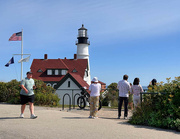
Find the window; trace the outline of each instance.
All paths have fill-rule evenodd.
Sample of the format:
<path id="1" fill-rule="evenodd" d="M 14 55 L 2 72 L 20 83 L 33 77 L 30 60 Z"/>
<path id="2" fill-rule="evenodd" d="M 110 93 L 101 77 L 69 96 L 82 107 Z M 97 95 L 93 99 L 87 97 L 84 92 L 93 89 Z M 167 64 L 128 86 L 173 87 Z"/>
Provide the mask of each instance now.
<path id="1" fill-rule="evenodd" d="M 84 30 L 79 30 L 79 37 L 85 37 L 86 35 L 86 31 Z"/>
<path id="2" fill-rule="evenodd" d="M 52 70 L 48 69 L 47 71 L 47 75 L 52 75 Z"/>
<path id="3" fill-rule="evenodd" d="M 59 71 L 57 70 L 55 70 L 55 75 L 59 75 Z"/>
<path id="4" fill-rule="evenodd" d="M 68 87 L 70 87 L 70 81 L 68 81 Z"/>
<path id="5" fill-rule="evenodd" d="M 62 70 L 61 73 L 61 75 L 66 75 L 66 70 Z"/>
<path id="6" fill-rule="evenodd" d="M 40 68 L 37 72 L 43 72 Z"/>
<path id="7" fill-rule="evenodd" d="M 76 70 L 75 68 L 72 72 L 74 73 L 78 71 Z"/>

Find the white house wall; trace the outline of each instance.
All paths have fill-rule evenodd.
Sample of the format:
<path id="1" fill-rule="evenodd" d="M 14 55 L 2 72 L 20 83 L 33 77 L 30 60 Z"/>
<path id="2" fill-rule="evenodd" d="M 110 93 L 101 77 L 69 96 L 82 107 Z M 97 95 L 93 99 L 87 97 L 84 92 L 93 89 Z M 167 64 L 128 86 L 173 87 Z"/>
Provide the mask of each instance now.
<path id="1" fill-rule="evenodd" d="M 73 99 L 76 94 L 75 101 L 75 105 L 77 105 L 77 101 L 78 95 L 76 95 L 78 92 L 79 96 L 81 91 L 80 89 L 69 77 L 56 91 L 56 92 L 61 100 L 60 99 L 60 104 L 62 104 L 63 102 L 63 97 L 66 93 L 70 95 L 71 99 L 71 105 L 73 105 L 72 99 L 72 97 Z M 69 105 L 69 98 L 67 94 L 64 98 L 64 102 L 65 105 Z M 68 87 L 68 81 L 70 81 L 70 87 Z"/>

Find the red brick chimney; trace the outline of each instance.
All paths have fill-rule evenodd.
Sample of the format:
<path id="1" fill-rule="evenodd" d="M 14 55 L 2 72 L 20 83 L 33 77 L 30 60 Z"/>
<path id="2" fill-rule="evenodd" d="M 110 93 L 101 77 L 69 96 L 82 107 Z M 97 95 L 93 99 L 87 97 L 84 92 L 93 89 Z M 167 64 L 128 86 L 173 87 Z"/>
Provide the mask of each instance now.
<path id="1" fill-rule="evenodd" d="M 49 57 L 48 56 L 47 54 L 44 54 L 44 58 L 45 60 Z"/>
<path id="2" fill-rule="evenodd" d="M 74 54 L 74 59 L 77 59 L 77 54 Z"/>

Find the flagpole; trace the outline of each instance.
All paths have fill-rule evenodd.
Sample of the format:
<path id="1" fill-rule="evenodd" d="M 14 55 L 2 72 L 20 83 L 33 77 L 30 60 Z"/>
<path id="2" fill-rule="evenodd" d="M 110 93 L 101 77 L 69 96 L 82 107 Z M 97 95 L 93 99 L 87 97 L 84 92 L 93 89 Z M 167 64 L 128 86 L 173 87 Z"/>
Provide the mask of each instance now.
<path id="1" fill-rule="evenodd" d="M 21 45 L 21 59 L 23 59 L 23 30 L 22 28 L 22 32 Z M 21 60 L 21 81 L 23 77 L 23 62 Z"/>

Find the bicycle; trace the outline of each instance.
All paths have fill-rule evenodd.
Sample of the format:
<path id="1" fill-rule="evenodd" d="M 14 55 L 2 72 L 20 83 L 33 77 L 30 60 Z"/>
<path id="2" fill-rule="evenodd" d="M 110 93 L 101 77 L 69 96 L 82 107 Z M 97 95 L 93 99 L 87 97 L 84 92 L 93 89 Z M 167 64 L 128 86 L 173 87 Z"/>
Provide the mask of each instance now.
<path id="1" fill-rule="evenodd" d="M 84 109 L 86 106 L 87 102 L 90 103 L 90 94 L 84 89 L 86 88 L 81 88 L 82 89 L 81 94 L 81 95 L 82 96 L 78 97 L 77 102 L 77 104 L 80 109 Z M 98 111 L 102 108 L 102 104 L 100 98 L 99 100 L 99 104 Z"/>

